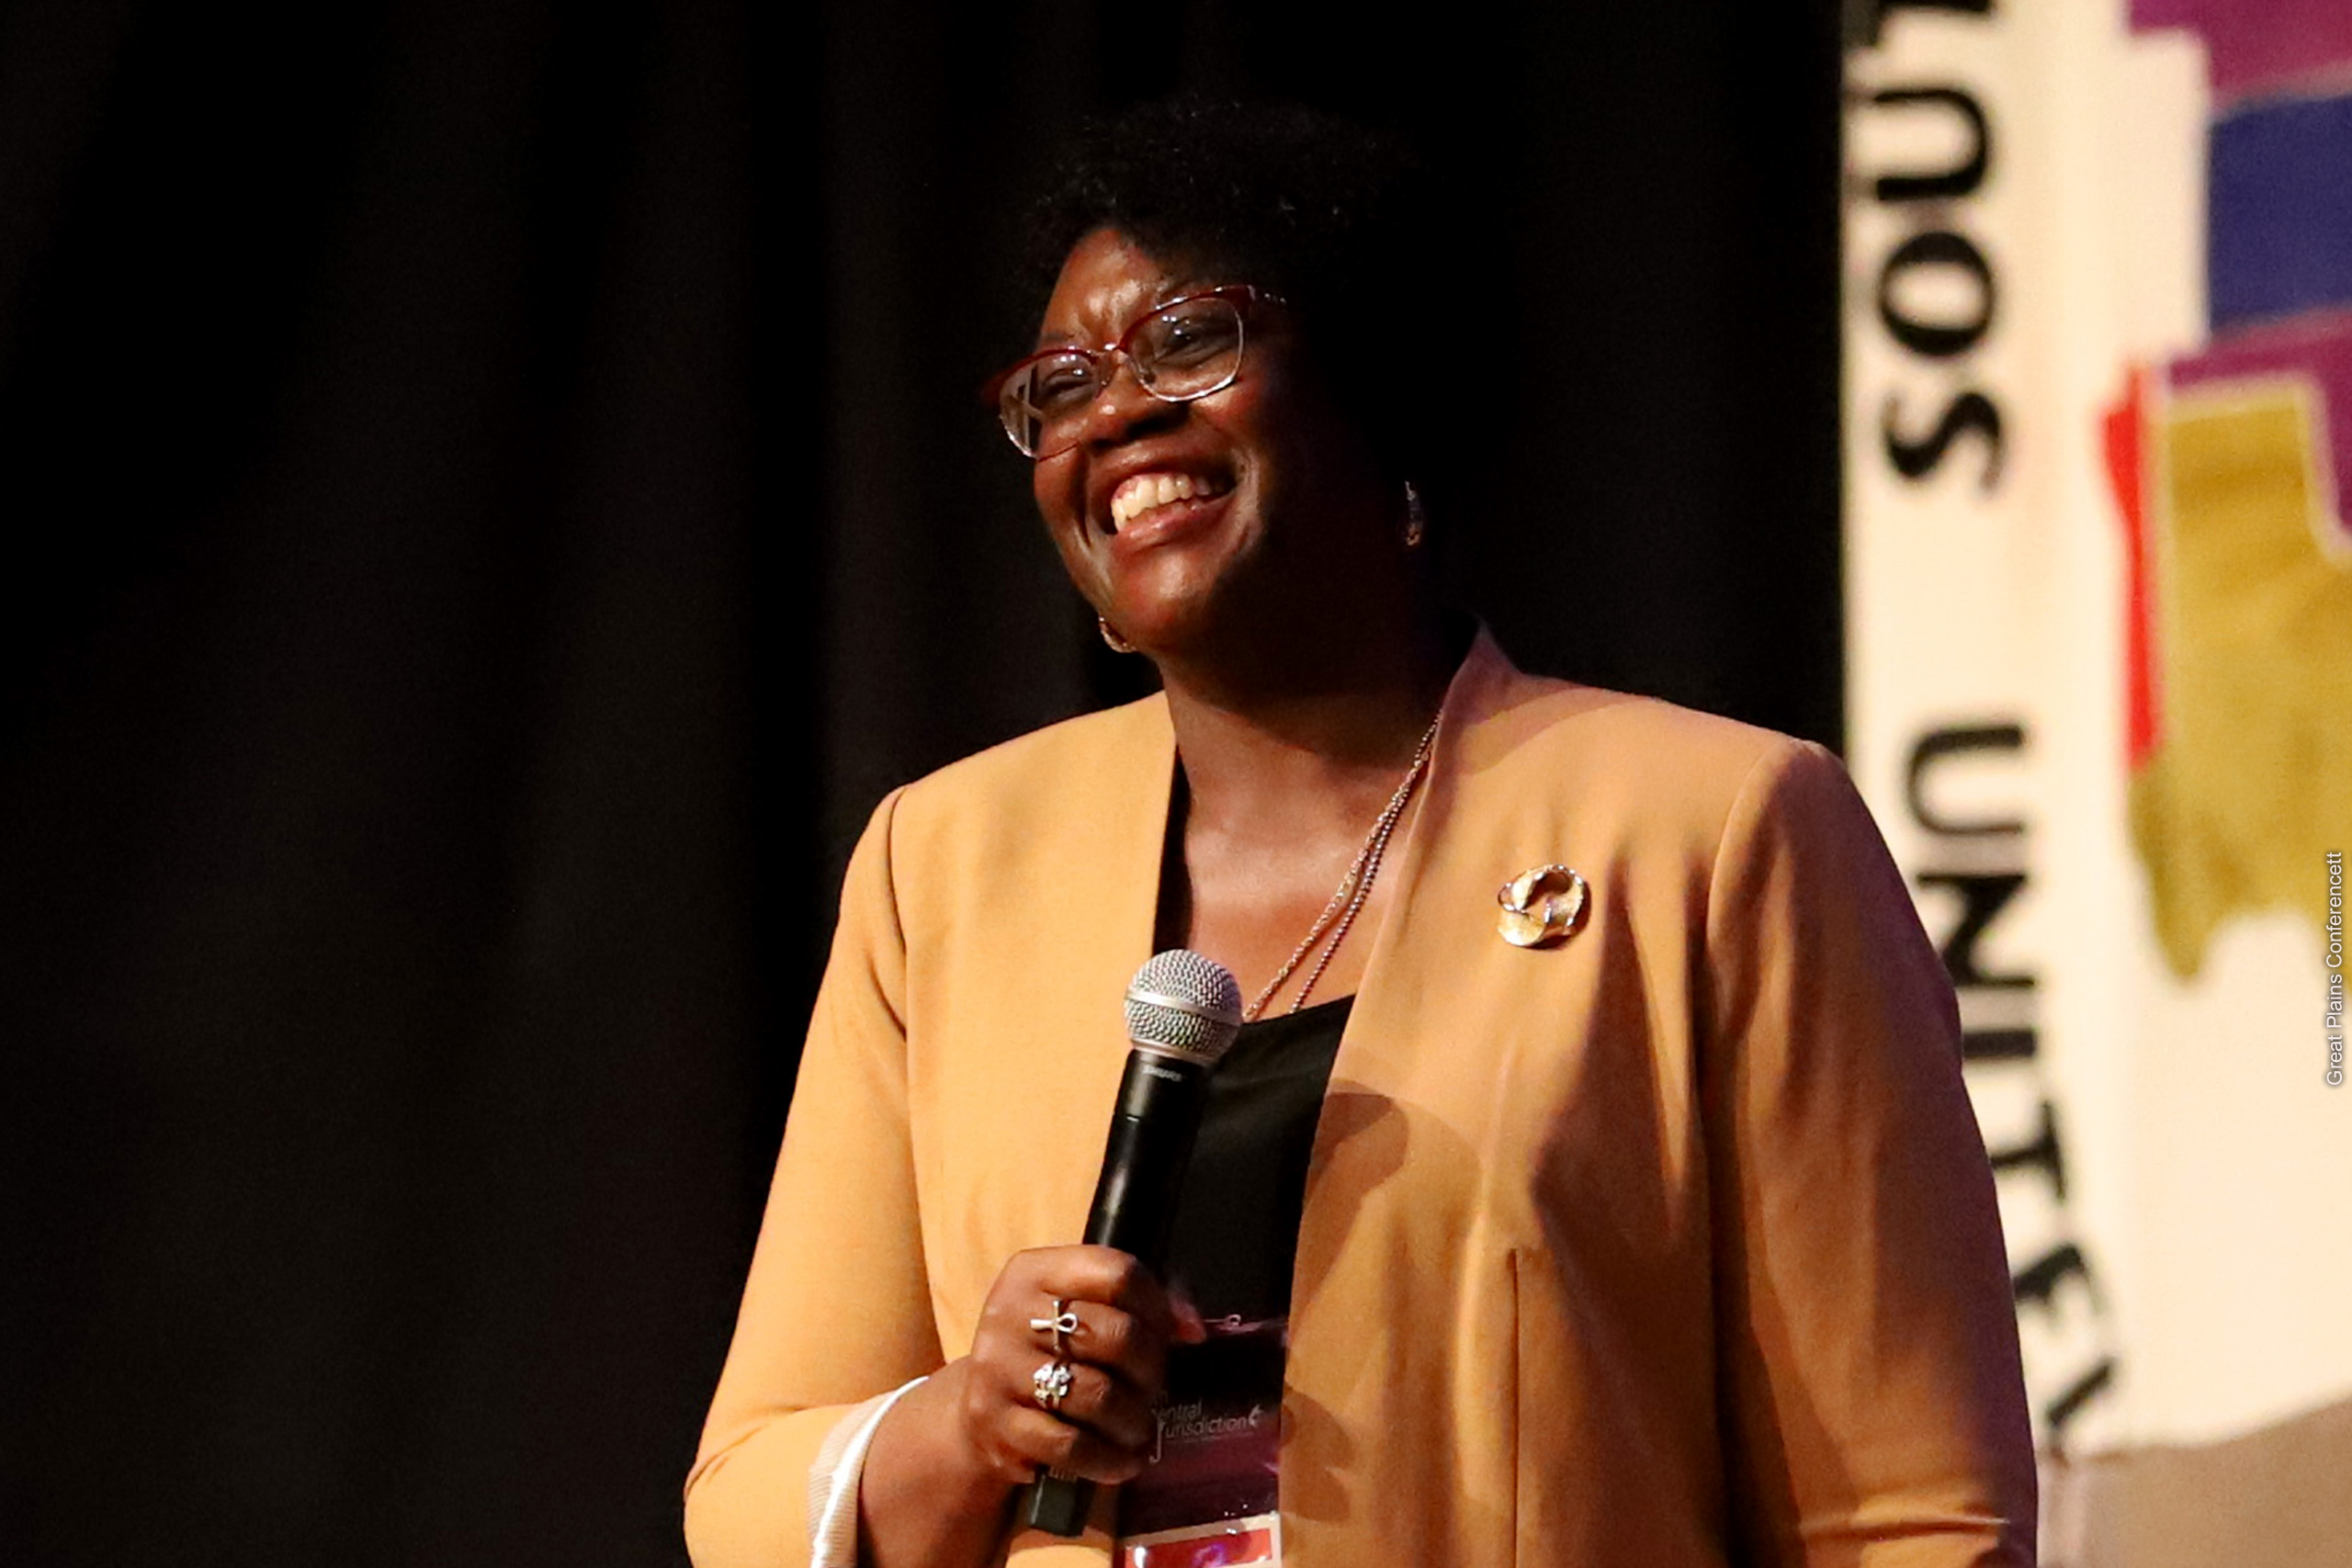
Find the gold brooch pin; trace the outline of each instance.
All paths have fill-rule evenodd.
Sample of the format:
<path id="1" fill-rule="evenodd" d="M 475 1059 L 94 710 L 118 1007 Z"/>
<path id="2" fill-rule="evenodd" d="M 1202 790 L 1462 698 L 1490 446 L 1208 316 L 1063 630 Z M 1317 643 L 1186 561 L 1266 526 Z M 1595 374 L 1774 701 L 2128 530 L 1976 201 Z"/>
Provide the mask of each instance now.
<path id="1" fill-rule="evenodd" d="M 1565 865 L 1548 864 L 1530 869 L 1502 886 L 1499 895 L 1498 931 L 1505 941 L 1521 947 L 1537 947 L 1554 943 L 1572 933 L 1583 918 L 1589 903 L 1588 884 L 1579 873 Z"/>

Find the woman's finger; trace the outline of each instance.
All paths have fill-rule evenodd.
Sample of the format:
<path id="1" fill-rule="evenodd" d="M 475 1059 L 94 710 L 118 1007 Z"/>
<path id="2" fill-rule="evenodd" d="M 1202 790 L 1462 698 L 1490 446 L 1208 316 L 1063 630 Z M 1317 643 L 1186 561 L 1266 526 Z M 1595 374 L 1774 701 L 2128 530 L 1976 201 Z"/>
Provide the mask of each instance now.
<path id="1" fill-rule="evenodd" d="M 1177 1327 L 1177 1318 L 1167 1293 L 1158 1278 L 1133 1256 L 1109 1247 L 1083 1246 L 1053 1249 L 1049 1269 L 1060 1286 L 1055 1292 L 1069 1298 L 1102 1303 L 1139 1318 L 1161 1337 L 1172 1337 Z"/>
<path id="2" fill-rule="evenodd" d="M 1032 1479 L 1039 1466 L 1056 1467 L 1099 1481 L 1114 1482 L 1131 1477 L 1155 1428 L 1149 1410 L 1133 1390 L 1100 1369 L 1042 1359 L 1014 1368 L 985 1366 L 976 1359 L 958 1363 L 966 1369 L 960 1398 L 964 1424 L 975 1451 L 1000 1478 L 1015 1484 Z M 1047 1407 L 1038 1392 L 1037 1373 L 1058 1364 L 1069 1373 L 1066 1391 Z"/>
<path id="3" fill-rule="evenodd" d="M 1162 1386 L 1167 1345 L 1172 1338 L 1195 1339 L 1198 1329 L 1179 1312 L 1157 1280 L 1131 1256 L 1106 1247 L 1069 1247 L 1032 1250 L 1016 1256 L 1004 1269 L 984 1308 L 974 1350 L 989 1356 L 991 1346 L 1017 1342 L 1023 1350 L 1043 1350 L 1111 1368 L 1149 1396 Z"/>
<path id="4" fill-rule="evenodd" d="M 1164 1382 L 1167 1338 L 1151 1332 L 1134 1315 L 1103 1303 L 1063 1298 L 1059 1314 L 1050 1300 L 1038 1315 L 1026 1321 L 1027 1337 L 1032 1349 L 1108 1369 L 1149 1396 L 1157 1393 Z"/>
<path id="5" fill-rule="evenodd" d="M 1169 1296 L 1157 1278 L 1133 1256 L 1103 1247 L 1073 1246 L 1033 1250 L 1017 1255 L 1001 1274 L 991 1301 L 1009 1293 L 1036 1309 L 1026 1315 L 1044 1315 L 1044 1303 L 1057 1297 L 1069 1302 L 1091 1302 L 1118 1309 L 1138 1318 L 1162 1337 L 1175 1337 L 1181 1322 Z"/>
<path id="6" fill-rule="evenodd" d="M 1041 1410 L 1014 1411 L 1005 1428 L 1008 1446 L 1035 1470 L 1050 1469 L 1105 1484 L 1124 1483 L 1141 1472 L 1148 1456 L 1142 1448 L 1113 1445 L 1093 1430 L 1057 1418 Z"/>
<path id="7" fill-rule="evenodd" d="M 973 1366 L 985 1397 L 974 1409 L 975 1417 L 984 1424 L 1012 1411 L 1038 1410 L 1068 1423 L 1086 1427 L 1114 1446 L 1136 1448 L 1148 1441 L 1155 1427 L 1149 1405 L 1154 1393 L 1112 1371 L 1091 1363 L 1057 1358 L 1025 1346 L 1014 1351 L 974 1359 Z"/>
<path id="8" fill-rule="evenodd" d="M 1153 1420 L 1147 1404 L 1133 1387 L 1098 1366 L 1049 1359 L 1040 1360 L 1006 1391 L 1012 1404 L 1031 1405 L 1067 1423 L 1086 1427 L 1112 1445 L 1127 1450 L 1141 1448 L 1153 1433 Z M 1054 1382 L 1053 1369 L 1067 1371 L 1066 1384 Z M 1057 1398 L 1041 1395 L 1039 1389 L 1063 1388 Z"/>

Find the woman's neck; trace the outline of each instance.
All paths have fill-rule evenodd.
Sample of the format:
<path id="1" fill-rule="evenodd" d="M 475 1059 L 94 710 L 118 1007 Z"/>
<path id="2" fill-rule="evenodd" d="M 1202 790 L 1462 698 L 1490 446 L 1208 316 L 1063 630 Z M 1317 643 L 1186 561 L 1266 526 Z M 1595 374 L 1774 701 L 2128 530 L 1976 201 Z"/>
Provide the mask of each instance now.
<path id="1" fill-rule="evenodd" d="M 1437 616 L 1417 617 L 1407 635 L 1274 650 L 1216 670 L 1167 660 L 1162 672 L 1193 827 L 1250 836 L 1249 823 L 1286 824 L 1287 832 L 1310 825 L 1300 818 L 1328 816 L 1334 825 L 1366 820 L 1386 801 L 1433 718 L 1457 660 Z"/>

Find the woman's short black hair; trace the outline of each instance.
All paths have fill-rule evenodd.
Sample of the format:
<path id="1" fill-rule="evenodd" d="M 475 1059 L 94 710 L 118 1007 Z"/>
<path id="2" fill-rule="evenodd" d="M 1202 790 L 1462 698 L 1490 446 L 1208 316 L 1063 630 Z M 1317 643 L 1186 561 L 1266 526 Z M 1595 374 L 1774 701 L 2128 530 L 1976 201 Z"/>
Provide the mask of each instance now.
<path id="1" fill-rule="evenodd" d="M 1217 102 L 1190 97 L 1148 103 L 1082 129 L 1056 164 L 1029 226 L 1030 264 L 1041 300 L 1069 250 L 1089 232 L 1113 228 L 1158 255 L 1280 293 L 1298 314 L 1313 359 L 1396 471 L 1435 502 L 1450 490 L 1453 390 L 1439 373 L 1447 351 L 1447 263 L 1464 239 L 1441 202 L 1439 180 L 1413 150 L 1396 138 L 1297 106 Z"/>

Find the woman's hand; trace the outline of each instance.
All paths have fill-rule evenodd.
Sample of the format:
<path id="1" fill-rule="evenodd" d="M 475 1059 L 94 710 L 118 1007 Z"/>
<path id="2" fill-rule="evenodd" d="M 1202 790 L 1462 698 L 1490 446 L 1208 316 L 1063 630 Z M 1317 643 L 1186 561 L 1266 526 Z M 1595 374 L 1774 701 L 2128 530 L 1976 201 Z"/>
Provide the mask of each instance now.
<path id="1" fill-rule="evenodd" d="M 1066 1247 L 1022 1252 L 1003 1269 L 987 1298 L 962 1382 L 959 1415 L 967 1442 L 995 1475 L 1010 1483 L 1026 1483 L 1042 1466 L 1107 1484 L 1130 1480 L 1142 1467 L 1154 1432 L 1150 1405 L 1163 1387 L 1167 1349 L 1171 1341 L 1196 1341 L 1203 1337 L 1197 1315 L 1173 1303 L 1149 1271 L 1129 1255 L 1101 1247 Z M 1049 1413 L 1037 1399 L 1035 1375 L 1058 1358 L 1071 1370 L 1069 1391 Z M 1059 1299 L 1077 1322 L 1059 1357 L 1052 1332 L 1032 1325 L 1053 1316 Z"/>
<path id="2" fill-rule="evenodd" d="M 1076 1246 L 1026 1250 L 1006 1263 L 984 1303 L 971 1351 L 901 1398 L 877 1428 L 866 1459 L 859 1499 L 866 1559 L 883 1568 L 979 1563 L 992 1553 L 1005 1529 L 1007 1493 L 1048 1468 L 1103 1483 L 1124 1483 L 1142 1469 L 1154 1430 L 1150 1405 L 1163 1386 L 1168 1347 L 1204 1337 L 1197 1314 L 1170 1299 L 1149 1271 L 1127 1254 L 1101 1247 Z M 1058 1359 L 1070 1366 L 1070 1389 L 1050 1411 L 1037 1400 L 1035 1373 Z M 1060 1357 L 1051 1330 L 1031 1325 L 1054 1317 L 1057 1298 L 1077 1320 Z"/>

